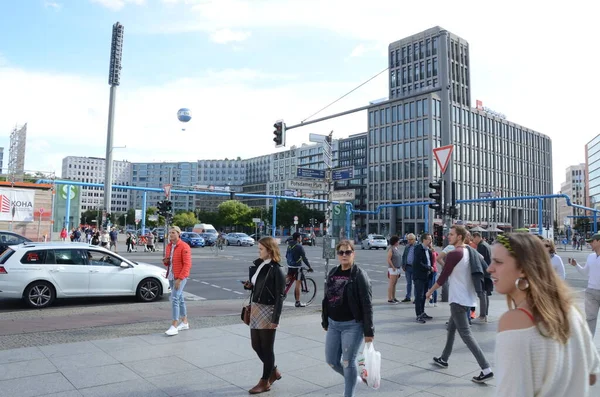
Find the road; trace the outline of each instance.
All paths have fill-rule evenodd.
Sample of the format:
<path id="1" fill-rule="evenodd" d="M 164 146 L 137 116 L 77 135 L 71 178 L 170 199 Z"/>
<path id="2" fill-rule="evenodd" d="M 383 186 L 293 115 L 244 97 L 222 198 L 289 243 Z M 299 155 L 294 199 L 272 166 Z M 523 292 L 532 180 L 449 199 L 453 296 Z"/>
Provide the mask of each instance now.
<path id="1" fill-rule="evenodd" d="M 170 305 L 166 297 L 155 303 L 139 303 L 133 298 L 115 298 L 58 300 L 53 307 L 42 310 L 27 309 L 20 301 L 0 299 L 0 350 L 17 347 L 93 339 L 158 332 L 168 324 L 170 316 Z M 215 258 L 208 248 L 196 248 L 192 251 L 193 265 L 188 284 L 185 289 L 189 316 L 195 326 L 211 326 L 239 322 L 240 309 L 248 295 L 239 282 L 248 278 L 248 267 L 258 255 L 256 247 L 227 247 L 221 256 Z M 372 281 L 373 297 L 378 304 L 387 304 L 387 279 L 386 250 L 370 251 L 357 249 L 356 260 L 367 272 Z M 313 305 L 305 309 L 293 308 L 293 293 L 289 293 L 285 304 L 284 315 L 298 315 L 304 313 L 312 313 L 320 308 L 325 272 L 325 262 L 322 258 L 322 247 L 305 246 L 307 256 L 315 271 L 311 276 L 317 281 L 318 293 Z M 139 252 L 124 255 L 135 261 L 148 263 L 162 267 L 162 252 L 148 253 Z M 576 292 L 581 292 L 588 282 L 567 264 L 567 280 Z M 583 264 L 590 251 L 573 251 L 559 252 L 565 262 L 570 255 Z M 397 296 L 400 300 L 407 290 L 403 277 L 397 285 Z M 285 248 L 282 244 L 282 254 Z"/>

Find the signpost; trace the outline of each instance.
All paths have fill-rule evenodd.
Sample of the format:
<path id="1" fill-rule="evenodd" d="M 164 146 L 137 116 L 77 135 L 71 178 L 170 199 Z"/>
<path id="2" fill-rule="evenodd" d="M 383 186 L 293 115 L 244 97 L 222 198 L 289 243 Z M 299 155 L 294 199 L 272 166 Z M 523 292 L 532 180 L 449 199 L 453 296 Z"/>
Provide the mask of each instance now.
<path id="1" fill-rule="evenodd" d="M 343 190 L 335 191 L 332 194 L 332 200 L 334 201 L 338 201 L 342 202 L 354 200 L 356 195 L 355 190 L 351 189 L 347 190 Z"/>
<path id="2" fill-rule="evenodd" d="M 165 193 L 166 199 L 168 199 L 170 198 L 170 194 L 172 186 L 171 184 L 167 184 L 163 186 L 163 189 Z"/>
<path id="3" fill-rule="evenodd" d="M 344 180 L 353 179 L 354 177 L 354 168 L 352 167 L 346 167 L 344 168 L 333 169 L 332 172 L 332 178 L 334 181 L 339 180 Z"/>
<path id="4" fill-rule="evenodd" d="M 44 208 L 40 208 L 39 210 L 39 214 L 38 227 L 37 240 L 40 241 L 40 234 L 41 222 L 42 216 L 44 212 Z"/>
<path id="5" fill-rule="evenodd" d="M 441 173 L 444 174 L 449 163 L 454 147 L 454 145 L 447 145 L 432 149 L 437 162 L 441 170 Z"/>
<path id="6" fill-rule="evenodd" d="M 262 218 L 252 218 L 253 223 L 255 223 L 255 240 L 258 240 L 258 225 L 262 222 L 261 219 Z"/>
<path id="7" fill-rule="evenodd" d="M 314 169 L 306 168 L 297 168 L 297 177 L 308 178 L 321 179 L 325 179 L 325 170 Z"/>
<path id="8" fill-rule="evenodd" d="M 302 190 L 306 190 L 327 191 L 328 190 L 326 182 L 316 181 L 311 181 L 294 179 L 287 181 L 287 187 L 290 189 Z"/>

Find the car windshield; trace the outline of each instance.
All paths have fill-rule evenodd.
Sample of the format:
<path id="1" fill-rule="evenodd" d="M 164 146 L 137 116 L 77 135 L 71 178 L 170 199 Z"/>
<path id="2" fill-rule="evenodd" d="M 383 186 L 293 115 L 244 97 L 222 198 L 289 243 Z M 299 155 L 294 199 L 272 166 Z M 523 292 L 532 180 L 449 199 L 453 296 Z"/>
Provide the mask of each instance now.
<path id="1" fill-rule="evenodd" d="M 371 237 L 375 240 L 385 240 L 385 237 L 381 235 L 374 235 Z"/>
<path id="2" fill-rule="evenodd" d="M 237 237 L 249 237 L 247 234 L 243 233 L 239 233 L 238 232 Z"/>
<path id="3" fill-rule="evenodd" d="M 199 238 L 200 236 L 199 234 L 195 233 L 189 233 L 188 232 L 187 237 L 192 238 Z"/>

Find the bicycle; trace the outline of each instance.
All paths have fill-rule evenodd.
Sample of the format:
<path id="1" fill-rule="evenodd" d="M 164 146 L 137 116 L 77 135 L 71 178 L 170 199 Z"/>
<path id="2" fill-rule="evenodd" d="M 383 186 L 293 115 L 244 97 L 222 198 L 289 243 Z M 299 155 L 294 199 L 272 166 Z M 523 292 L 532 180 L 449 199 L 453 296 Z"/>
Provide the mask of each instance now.
<path id="1" fill-rule="evenodd" d="M 300 298 L 309 298 L 303 302 L 307 307 L 312 303 L 316 295 L 317 291 L 317 285 L 315 281 L 310 277 L 306 277 L 304 268 L 305 267 L 301 266 L 298 272 L 300 276 L 301 286 L 300 292 L 301 294 Z M 298 276 L 293 275 L 295 276 L 289 278 L 286 282 L 285 292 L 286 296 L 293 284 L 294 286 Z"/>
<path id="2" fill-rule="evenodd" d="M 221 239 L 217 239 L 210 247 L 211 252 L 216 256 L 219 256 L 220 252 L 223 251 L 224 251 L 224 244 L 222 240 Z"/>

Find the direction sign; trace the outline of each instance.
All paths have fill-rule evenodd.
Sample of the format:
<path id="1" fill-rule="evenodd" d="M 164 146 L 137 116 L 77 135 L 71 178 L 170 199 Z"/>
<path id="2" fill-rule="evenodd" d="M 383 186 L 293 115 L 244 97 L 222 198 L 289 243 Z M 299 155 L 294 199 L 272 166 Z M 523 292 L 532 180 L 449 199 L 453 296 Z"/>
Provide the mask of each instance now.
<path id="1" fill-rule="evenodd" d="M 297 168 L 297 176 L 300 177 L 307 178 L 324 179 L 325 177 L 325 170 L 312 169 L 308 168 Z"/>
<path id="2" fill-rule="evenodd" d="M 41 216 L 44 212 L 44 208 L 39 208 L 39 212 Z"/>
<path id="3" fill-rule="evenodd" d="M 252 218 L 253 223 L 259 223 L 261 222 L 261 218 Z"/>
<path id="4" fill-rule="evenodd" d="M 309 190 L 324 191 L 328 190 L 326 182 L 317 181 L 299 180 L 296 179 L 292 180 L 287 180 L 287 187 L 290 189 Z"/>
<path id="5" fill-rule="evenodd" d="M 479 194 L 479 198 L 490 198 L 495 197 L 495 192 L 480 192 Z"/>
<path id="6" fill-rule="evenodd" d="M 335 180 L 345 180 L 354 178 L 354 168 L 352 167 L 346 167 L 344 168 L 333 169 L 332 172 L 332 179 Z"/>
<path id="7" fill-rule="evenodd" d="M 354 200 L 355 198 L 355 190 L 351 189 L 349 190 L 344 190 L 336 191 L 332 192 L 332 200 L 335 201 L 347 201 Z"/>
<path id="8" fill-rule="evenodd" d="M 433 153 L 439 166 L 441 170 L 442 174 L 444 174 L 449 163 L 450 159 L 454 146 L 455 145 L 447 145 L 433 149 Z"/>

